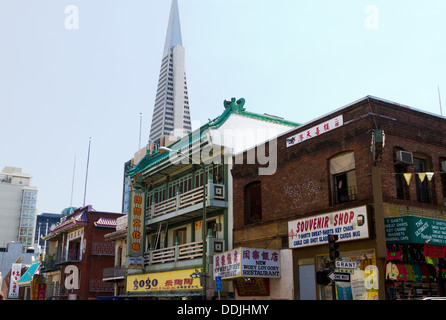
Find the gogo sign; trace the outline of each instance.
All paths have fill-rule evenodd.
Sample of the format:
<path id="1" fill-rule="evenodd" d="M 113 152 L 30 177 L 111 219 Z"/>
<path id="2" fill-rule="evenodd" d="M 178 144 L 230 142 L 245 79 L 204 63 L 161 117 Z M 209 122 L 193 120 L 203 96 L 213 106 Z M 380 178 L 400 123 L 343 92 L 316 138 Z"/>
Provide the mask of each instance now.
<path id="1" fill-rule="evenodd" d="M 328 243 L 327 236 L 329 234 L 338 235 L 339 241 L 343 241 L 361 239 L 369 237 L 368 231 L 367 214 L 367 210 L 366 206 L 346 210 L 324 214 L 307 218 L 290 221 L 288 224 L 289 248 L 297 248 L 306 246 L 323 244 Z"/>

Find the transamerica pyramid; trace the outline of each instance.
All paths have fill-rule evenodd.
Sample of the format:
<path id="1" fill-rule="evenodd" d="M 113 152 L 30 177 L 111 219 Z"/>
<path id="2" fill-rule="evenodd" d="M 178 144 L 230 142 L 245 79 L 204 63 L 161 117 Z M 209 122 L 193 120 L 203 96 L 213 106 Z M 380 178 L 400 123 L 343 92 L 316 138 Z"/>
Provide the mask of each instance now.
<path id="1" fill-rule="evenodd" d="M 178 5 L 178 0 L 172 0 L 171 8 L 166 36 L 164 49 L 157 90 L 150 133 L 150 145 L 159 146 L 163 146 L 165 137 L 171 135 L 175 137 L 181 137 L 191 132 L 191 123 L 185 67 L 185 49 L 182 45 L 182 41 Z"/>

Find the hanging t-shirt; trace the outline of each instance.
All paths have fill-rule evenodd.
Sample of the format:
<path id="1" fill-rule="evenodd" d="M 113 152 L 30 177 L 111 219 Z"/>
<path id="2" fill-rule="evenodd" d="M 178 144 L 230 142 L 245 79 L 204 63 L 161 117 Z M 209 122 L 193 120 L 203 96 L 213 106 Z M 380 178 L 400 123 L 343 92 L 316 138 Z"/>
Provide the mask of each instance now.
<path id="1" fill-rule="evenodd" d="M 428 269 L 426 265 L 420 265 L 420 267 L 422 274 L 422 281 L 425 283 L 429 283 L 429 278 L 430 274 Z"/>
<path id="2" fill-rule="evenodd" d="M 402 251 L 400 245 L 391 245 L 393 246 L 389 246 L 386 248 L 387 254 L 387 261 L 394 260 L 401 260 L 402 255 Z"/>
<path id="3" fill-rule="evenodd" d="M 422 282 L 422 274 L 420 266 L 418 264 L 414 264 L 413 263 L 412 268 L 415 274 L 415 281 L 418 282 Z"/>
<path id="4" fill-rule="evenodd" d="M 399 274 L 398 277 L 398 281 L 407 281 L 407 274 L 406 269 L 404 265 L 400 263 L 398 263 L 397 266 Z"/>
<path id="5" fill-rule="evenodd" d="M 388 262 L 386 266 L 386 278 L 390 280 L 394 280 L 394 281 L 398 280 L 398 277 L 399 273 L 398 268 L 396 264 L 392 262 Z"/>
<path id="6" fill-rule="evenodd" d="M 337 285 L 336 288 L 337 292 L 337 296 L 338 300 L 352 300 L 352 289 L 350 286 L 346 287 L 341 286 Z"/>
<path id="7" fill-rule="evenodd" d="M 411 264 L 405 264 L 404 266 L 406 270 L 407 276 L 407 281 L 415 281 L 415 274 Z"/>

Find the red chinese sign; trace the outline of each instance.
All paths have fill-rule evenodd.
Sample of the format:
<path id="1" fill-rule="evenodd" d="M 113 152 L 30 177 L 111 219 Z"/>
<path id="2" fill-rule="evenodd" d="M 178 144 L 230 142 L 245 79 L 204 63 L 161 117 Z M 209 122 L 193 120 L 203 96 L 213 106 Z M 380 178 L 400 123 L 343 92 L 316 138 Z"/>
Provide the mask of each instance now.
<path id="1" fill-rule="evenodd" d="M 322 134 L 337 128 L 343 125 L 343 116 L 341 115 L 324 122 L 317 125 L 313 127 L 298 133 L 286 139 L 286 147 L 289 147 L 304 141 L 318 136 Z"/>
<path id="2" fill-rule="evenodd" d="M 424 247 L 424 255 L 425 257 L 438 258 L 445 258 L 446 248 L 445 246 L 441 246 L 425 244 Z"/>

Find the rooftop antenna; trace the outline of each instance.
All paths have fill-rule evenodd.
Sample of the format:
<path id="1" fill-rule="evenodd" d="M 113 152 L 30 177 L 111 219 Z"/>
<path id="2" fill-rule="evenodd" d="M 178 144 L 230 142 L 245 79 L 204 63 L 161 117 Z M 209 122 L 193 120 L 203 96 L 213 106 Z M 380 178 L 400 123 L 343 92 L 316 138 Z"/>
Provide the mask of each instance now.
<path id="1" fill-rule="evenodd" d="M 71 199 L 70 203 L 70 207 L 72 207 L 73 197 L 74 183 L 75 175 L 76 159 L 76 155 L 75 153 L 74 160 L 73 173 L 72 182 Z"/>
<path id="2" fill-rule="evenodd" d="M 142 128 L 141 130 L 142 126 L 142 112 L 140 112 L 140 125 L 139 140 L 138 155 L 138 163 L 140 159 L 141 141 L 141 132 Z"/>
<path id="3" fill-rule="evenodd" d="M 442 112 L 442 108 L 441 101 L 440 92 L 439 85 L 437 86 L 438 90 L 439 101 L 440 107 L 440 112 L 441 116 L 443 116 Z"/>
<path id="4" fill-rule="evenodd" d="M 86 173 L 85 184 L 84 193 L 83 206 L 85 206 L 86 194 L 87 185 L 88 171 L 89 164 L 90 152 L 91 141 L 91 137 L 90 136 L 89 141 L 88 155 L 87 160 Z"/>

